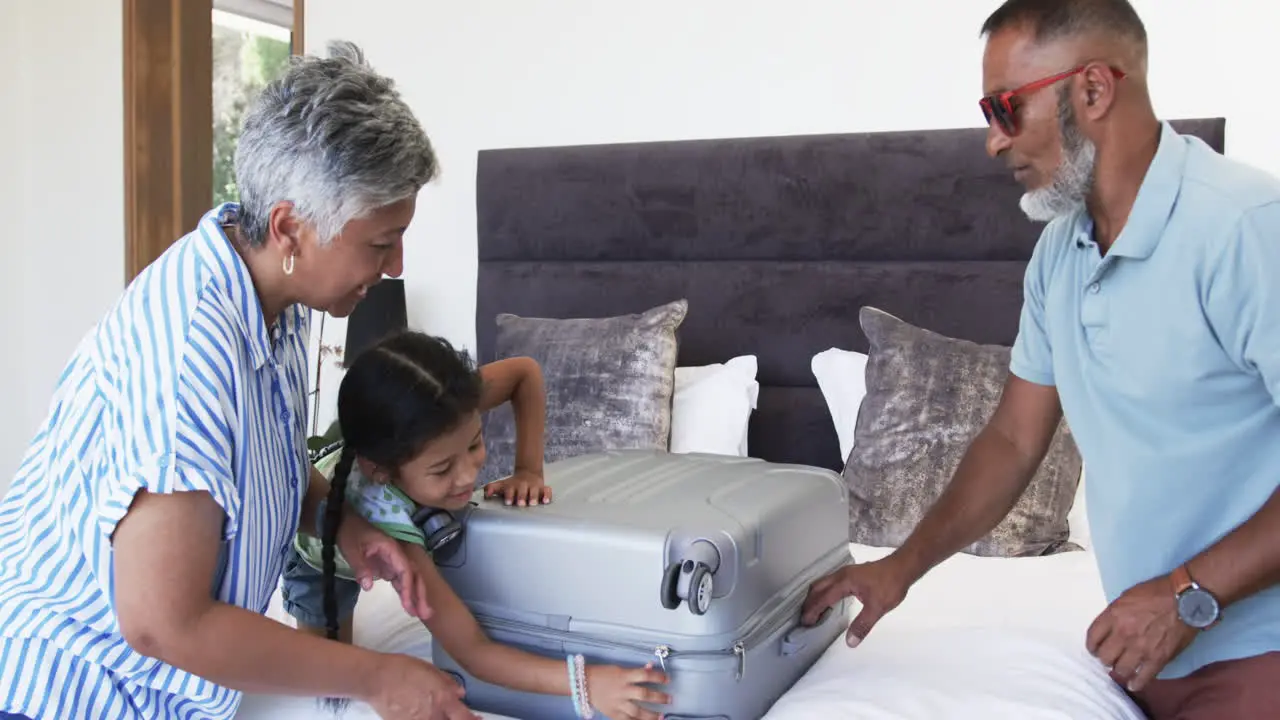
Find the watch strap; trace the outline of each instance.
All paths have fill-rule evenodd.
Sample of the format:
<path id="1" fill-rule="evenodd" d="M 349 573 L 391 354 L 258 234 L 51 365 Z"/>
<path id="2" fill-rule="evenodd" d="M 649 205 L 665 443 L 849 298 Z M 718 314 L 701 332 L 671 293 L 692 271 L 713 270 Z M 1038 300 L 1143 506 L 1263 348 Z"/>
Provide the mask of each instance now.
<path id="1" fill-rule="evenodd" d="M 1171 578 L 1175 596 L 1178 596 L 1195 585 L 1185 565 L 1180 565 L 1172 571 Z"/>

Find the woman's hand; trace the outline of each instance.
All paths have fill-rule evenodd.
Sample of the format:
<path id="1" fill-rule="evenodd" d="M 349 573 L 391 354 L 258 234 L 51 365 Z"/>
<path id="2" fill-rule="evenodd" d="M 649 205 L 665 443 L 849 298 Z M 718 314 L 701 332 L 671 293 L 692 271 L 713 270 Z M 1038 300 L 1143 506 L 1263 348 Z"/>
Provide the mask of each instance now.
<path id="1" fill-rule="evenodd" d="M 479 716 L 467 708 L 462 700 L 464 689 L 450 676 L 428 663 L 408 655 L 385 655 L 373 675 L 374 685 L 366 701 L 383 720 L 481 720 Z"/>
<path id="2" fill-rule="evenodd" d="M 552 489 L 544 483 L 544 478 L 539 474 L 525 470 L 517 470 L 511 477 L 490 483 L 484 487 L 484 498 L 491 499 L 502 496 L 506 505 L 514 504 L 519 506 L 543 504 L 550 503 L 552 498 Z"/>
<path id="3" fill-rule="evenodd" d="M 664 685 L 668 682 L 667 675 L 648 664 L 644 668 L 630 669 L 614 666 L 590 666 L 586 668 L 588 698 L 592 706 L 605 716 L 617 720 L 659 720 L 660 714 L 641 707 L 638 702 L 664 706 L 670 704 L 670 697 L 665 693 L 641 686 L 645 684 Z"/>
<path id="4" fill-rule="evenodd" d="M 337 548 L 352 569 L 361 587 L 366 590 L 371 589 L 374 581 L 381 579 L 390 581 L 400 597 L 403 607 L 407 613 L 424 621 L 431 617 L 432 611 L 429 605 L 426 585 L 419 571 L 419 566 L 408 557 L 400 543 L 373 526 L 354 512 L 343 512 L 343 519 L 336 538 Z"/>

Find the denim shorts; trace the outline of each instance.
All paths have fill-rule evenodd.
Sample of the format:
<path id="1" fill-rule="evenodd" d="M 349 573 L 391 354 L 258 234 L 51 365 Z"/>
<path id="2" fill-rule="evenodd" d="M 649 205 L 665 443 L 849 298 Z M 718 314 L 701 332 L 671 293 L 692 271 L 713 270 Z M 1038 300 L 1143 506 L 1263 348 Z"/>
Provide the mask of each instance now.
<path id="1" fill-rule="evenodd" d="M 283 572 L 281 592 L 285 610 L 300 623 L 317 628 L 324 628 L 326 624 L 324 610 L 323 573 L 310 565 L 300 556 L 295 545 L 291 543 Z M 353 615 L 361 588 L 357 582 L 336 576 L 335 585 L 339 623 L 346 621 Z"/>

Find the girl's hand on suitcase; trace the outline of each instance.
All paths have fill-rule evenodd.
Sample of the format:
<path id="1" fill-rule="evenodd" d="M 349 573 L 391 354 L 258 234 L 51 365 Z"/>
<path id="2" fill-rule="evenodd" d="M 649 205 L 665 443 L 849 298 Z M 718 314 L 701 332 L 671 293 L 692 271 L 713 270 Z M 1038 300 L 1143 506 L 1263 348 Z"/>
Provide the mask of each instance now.
<path id="1" fill-rule="evenodd" d="M 639 703 L 664 706 L 670 704 L 670 695 L 643 685 L 666 685 L 669 679 L 662 671 L 654 669 L 651 663 L 642 668 L 628 668 L 594 665 L 587 668 L 587 693 L 590 704 L 606 717 L 616 720 L 659 720 L 660 714 L 641 707 Z"/>
<path id="2" fill-rule="evenodd" d="M 462 700 L 465 691 L 452 677 L 430 664 L 417 658 L 399 654 L 381 656 L 379 666 L 375 671 L 373 692 L 366 700 L 382 720 L 482 720 L 479 716 L 466 707 Z"/>
<path id="3" fill-rule="evenodd" d="M 801 624 L 812 626 L 825 619 L 824 612 L 846 597 L 853 596 L 862 603 L 862 608 L 850 625 L 846 634 L 846 645 L 856 647 L 867 635 L 883 615 L 897 607 L 905 597 L 910 585 L 909 577 L 890 556 L 886 558 L 866 563 L 845 566 L 814 582 L 810 588 L 801 612 Z"/>
<path id="4" fill-rule="evenodd" d="M 546 485 L 543 477 L 536 473 L 525 470 L 517 470 L 511 477 L 490 483 L 484 487 L 484 498 L 489 499 L 494 499 L 501 496 L 506 505 L 515 505 L 520 506 L 544 504 L 550 503 L 552 498 L 552 488 Z"/>

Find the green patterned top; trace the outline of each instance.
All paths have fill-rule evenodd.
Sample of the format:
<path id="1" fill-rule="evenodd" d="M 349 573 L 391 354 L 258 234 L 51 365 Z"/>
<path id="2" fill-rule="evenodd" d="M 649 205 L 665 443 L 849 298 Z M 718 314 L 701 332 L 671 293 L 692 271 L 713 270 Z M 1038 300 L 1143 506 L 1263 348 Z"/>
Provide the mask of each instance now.
<path id="1" fill-rule="evenodd" d="M 420 508 L 399 489 L 387 483 L 381 483 L 370 480 L 359 471 L 354 463 L 347 482 L 346 497 L 349 507 L 373 525 L 395 539 L 425 545 L 425 536 L 411 519 Z M 295 546 L 302 559 L 317 570 L 323 570 L 321 538 L 299 532 L 295 538 Z M 333 452 L 316 462 L 316 468 L 328 479 L 332 479 L 333 470 L 340 456 L 340 452 Z M 347 579 L 354 579 L 354 574 L 340 552 L 335 552 L 336 576 Z"/>

